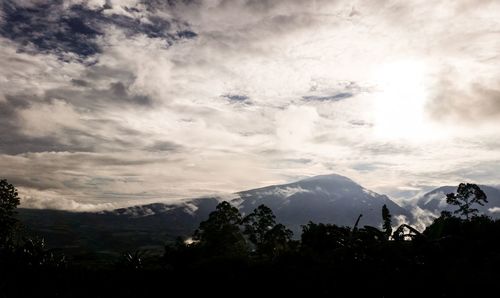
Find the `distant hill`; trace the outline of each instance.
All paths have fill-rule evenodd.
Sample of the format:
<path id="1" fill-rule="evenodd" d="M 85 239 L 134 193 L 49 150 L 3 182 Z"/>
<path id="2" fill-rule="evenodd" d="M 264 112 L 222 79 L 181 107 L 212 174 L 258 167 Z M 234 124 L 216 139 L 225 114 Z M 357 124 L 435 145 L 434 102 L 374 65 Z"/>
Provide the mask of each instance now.
<path id="1" fill-rule="evenodd" d="M 170 205 L 158 203 L 100 212 L 73 212 L 57 210 L 35 209 L 19 209 L 18 216 L 28 230 L 45 238 L 48 247 L 63 248 L 66 254 L 75 254 L 92 253 L 111 254 L 142 249 L 161 251 L 166 242 L 173 242 L 177 236 L 190 235 L 198 226 L 201 221 L 207 218 L 209 213 L 214 210 L 219 201 L 213 198 L 206 198 L 192 200 L 175 205 Z"/>
<path id="2" fill-rule="evenodd" d="M 158 203 L 117 209 L 109 211 L 95 212 L 73 212 L 53 210 L 19 209 L 19 217 L 28 229 L 44 237 L 50 247 L 64 248 L 66 252 L 77 254 L 88 252 L 111 253 L 141 249 L 161 250 L 165 242 L 171 242 L 178 236 L 191 235 L 201 221 L 208 218 L 208 214 L 214 210 L 221 198 L 201 198 L 183 201 L 178 204 L 166 204 Z M 379 226 L 381 222 L 381 208 L 385 203 L 393 215 L 403 215 L 411 220 L 411 213 L 384 196 L 364 188 L 347 177 L 333 174 L 313 177 L 289 184 L 270 186 L 236 193 L 231 203 L 239 208 L 242 214 L 248 214 L 260 204 L 264 204 L 271 208 L 276 215 L 278 221 L 286 225 L 294 231 L 296 237 L 300 236 L 301 226 L 311 221 L 353 226 L 359 214 L 363 214 L 359 226 L 368 225 Z"/>
<path id="3" fill-rule="evenodd" d="M 418 199 L 417 205 L 421 208 L 438 214 L 442 211 L 453 211 L 457 209 L 457 207 L 446 203 L 446 194 L 451 193 L 455 193 L 457 189 L 457 186 L 442 186 L 427 193 Z M 500 218 L 500 189 L 495 187 L 483 185 L 478 186 L 484 191 L 487 196 L 488 203 L 483 206 L 474 206 L 478 209 L 480 213 L 496 218 Z"/>

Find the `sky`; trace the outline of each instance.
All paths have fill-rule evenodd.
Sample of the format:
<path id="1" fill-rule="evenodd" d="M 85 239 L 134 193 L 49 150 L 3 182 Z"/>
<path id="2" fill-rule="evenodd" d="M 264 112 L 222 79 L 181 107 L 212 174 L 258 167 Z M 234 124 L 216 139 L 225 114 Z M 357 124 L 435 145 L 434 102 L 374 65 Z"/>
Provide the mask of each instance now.
<path id="1" fill-rule="evenodd" d="M 98 210 L 135 204 L 223 194 L 274 184 L 290 182 L 313 175 L 335 173 L 347 176 L 365 187 L 402 201 L 437 186 L 469 182 L 493 185 L 500 185 L 500 2 L 495 0 L 419 1 L 365 0 L 361 1 L 237 0 L 120 0 L 35 0 L 0 0 L 0 174 L 19 189 L 24 207 L 76 210 Z"/>

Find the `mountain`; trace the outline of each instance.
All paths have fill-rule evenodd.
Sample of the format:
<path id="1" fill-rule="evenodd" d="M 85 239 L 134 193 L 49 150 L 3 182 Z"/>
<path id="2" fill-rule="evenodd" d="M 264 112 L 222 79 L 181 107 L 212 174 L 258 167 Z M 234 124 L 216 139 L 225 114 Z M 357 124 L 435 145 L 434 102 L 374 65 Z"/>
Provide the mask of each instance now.
<path id="1" fill-rule="evenodd" d="M 217 205 L 221 198 L 201 198 L 183 201 L 178 204 L 166 204 L 158 203 L 117 209 L 109 211 L 95 212 L 73 212 L 53 210 L 19 209 L 19 218 L 29 230 L 44 237 L 50 246 L 62 248 L 75 254 L 90 252 L 109 253 L 139 249 L 161 250 L 165 242 L 172 242 L 178 236 L 189 236 Z M 359 214 L 363 214 L 359 226 L 368 225 L 379 226 L 381 222 L 381 209 L 385 203 L 393 215 L 402 215 L 411 220 L 411 214 L 386 197 L 366 189 L 346 177 L 332 174 L 313 177 L 296 182 L 282 185 L 276 185 L 236 193 L 231 203 L 239 208 L 242 214 L 248 214 L 261 204 L 270 207 L 276 215 L 278 221 L 292 229 L 296 237 L 300 236 L 301 226 L 311 221 L 341 225 L 353 226 Z"/>
<path id="2" fill-rule="evenodd" d="M 411 213 L 401 207 L 387 197 L 364 188 L 347 177 L 333 174 L 313 177 L 289 184 L 271 186 L 237 193 L 240 198 L 237 202 L 242 212 L 248 214 L 259 205 L 263 204 L 271 208 L 279 221 L 293 230 L 296 235 L 300 235 L 302 225 L 311 222 L 333 223 L 338 225 L 353 226 L 358 216 L 363 213 L 360 223 L 361 226 L 366 225 L 378 226 L 382 223 L 381 212 L 382 206 L 386 204 L 393 216 L 403 215 L 409 219 L 412 217 Z"/>
<path id="3" fill-rule="evenodd" d="M 457 189 L 457 186 L 442 186 L 427 193 L 418 199 L 417 205 L 421 208 L 438 214 L 444 210 L 453 212 L 458 207 L 446 204 L 446 194 L 451 193 L 455 193 Z M 483 206 L 477 205 L 476 207 L 480 213 L 496 218 L 500 218 L 500 189 L 495 187 L 483 185 L 478 185 L 485 193 L 487 197 L 488 203 Z"/>

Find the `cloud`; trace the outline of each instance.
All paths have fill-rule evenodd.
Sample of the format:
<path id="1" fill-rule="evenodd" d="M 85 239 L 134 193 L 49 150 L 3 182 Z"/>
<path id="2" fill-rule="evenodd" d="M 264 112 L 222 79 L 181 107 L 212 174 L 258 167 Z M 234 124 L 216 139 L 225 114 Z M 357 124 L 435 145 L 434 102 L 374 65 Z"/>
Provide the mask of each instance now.
<path id="1" fill-rule="evenodd" d="M 327 96 L 315 96 L 311 95 L 307 96 L 303 96 L 302 98 L 307 101 L 313 100 L 324 101 L 338 101 L 344 99 L 349 98 L 353 96 L 353 94 L 349 93 L 338 93 L 338 94 Z"/>
<path id="2" fill-rule="evenodd" d="M 34 198 L 62 198 L 79 203 L 116 204 L 172 199 L 230 192 L 289 181 L 302 177 L 331 171 L 349 176 L 368 188 L 396 193 L 399 187 L 412 187 L 411 194 L 433 185 L 456 183 L 466 178 L 498 185 L 499 152 L 497 143 L 498 89 L 498 3 L 494 1 L 437 1 L 431 5 L 420 1 L 309 1 L 136 1 L 72 0 L 65 1 L 3 1 L 0 15 L 0 160 L 6 177 Z M 394 98 L 398 105 L 386 107 L 388 115 L 376 115 L 385 87 L 412 75 L 399 73 L 383 78 L 379 77 L 380 69 L 394 61 L 413 62 L 427 66 L 423 81 L 427 98 L 423 118 L 431 127 L 426 138 L 417 142 L 406 139 L 376 137 L 377 119 L 398 114 L 397 107 L 405 107 L 404 98 Z M 79 208 L 66 202 L 67 208 Z"/>
<path id="3" fill-rule="evenodd" d="M 164 152 L 176 152 L 182 150 L 182 146 L 170 141 L 156 141 L 154 144 L 148 147 L 149 150 L 155 152 L 159 152 L 157 151 Z"/>
<path id="4" fill-rule="evenodd" d="M 21 204 L 21 208 L 44 209 L 67 210 L 78 212 L 90 212 L 103 210 L 116 208 L 116 205 L 109 203 L 98 203 L 94 204 L 90 203 L 83 203 L 72 200 L 59 197 L 55 198 L 45 198 L 38 196 L 36 198 L 24 195 Z"/>
<path id="5" fill-rule="evenodd" d="M 417 206 L 413 206 L 410 210 L 412 214 L 412 219 L 411 223 L 404 215 L 399 215 L 395 217 L 396 226 L 403 224 L 410 224 L 419 231 L 422 232 L 430 225 L 431 225 L 434 220 L 440 215 L 427 210 L 425 210 Z"/>
<path id="6" fill-rule="evenodd" d="M 271 196 L 269 195 L 281 197 L 282 199 L 286 199 L 296 194 L 300 193 L 311 192 L 308 190 L 304 189 L 300 187 L 287 187 L 283 188 L 276 188 L 259 192 L 256 194 L 260 197 L 265 196 Z"/>
<path id="7" fill-rule="evenodd" d="M 466 84 L 461 86 L 444 78 L 439 84 L 433 99 L 429 102 L 427 107 L 432 117 L 439 121 L 446 121 L 460 125 L 471 123 L 481 123 L 498 120 L 500 115 L 500 82 L 493 83 L 491 86 L 481 84 L 480 82 L 473 83 L 469 85 Z"/>
<path id="8" fill-rule="evenodd" d="M 178 24 L 173 20 L 168 20 L 162 17 L 151 15 L 141 9 L 136 1 L 132 1 L 118 5 L 110 5 L 102 1 L 39 1 L 35 4 L 27 5 L 23 2 L 19 3 L 15 1 L 6 1 L 2 8 L 2 20 L 4 24 L 0 30 L 0 35 L 17 42 L 22 50 L 30 52 L 39 51 L 54 53 L 64 60 L 78 58 L 84 60 L 102 52 L 98 39 L 105 34 L 105 28 L 111 26 L 119 28 L 129 35 L 143 34 L 150 38 L 159 38 L 170 44 L 179 39 L 196 37 L 196 33 L 193 32 L 183 24 Z M 135 7 L 126 6 L 127 4 Z"/>
<path id="9" fill-rule="evenodd" d="M 276 113 L 276 133 L 282 147 L 293 150 L 305 143 L 310 139 L 311 139 L 314 132 L 316 123 L 315 122 L 319 120 L 319 116 L 315 108 L 311 107 L 301 107 L 292 105 L 284 110 Z"/>
<path id="10" fill-rule="evenodd" d="M 38 136 L 44 136 L 55 133 L 59 129 L 82 129 L 83 127 L 80 123 L 79 119 L 80 115 L 75 110 L 72 106 L 61 100 L 55 100 L 49 104 L 37 104 L 33 105 L 28 108 L 19 111 L 19 116 L 21 119 L 21 124 L 27 135 Z"/>
<path id="11" fill-rule="evenodd" d="M 233 94 L 224 94 L 226 95 L 222 95 L 222 97 L 226 98 L 231 101 L 234 102 L 248 102 L 249 98 L 249 97 L 245 95 Z"/>
<path id="12" fill-rule="evenodd" d="M 488 212 L 493 213 L 500 213 L 500 207 L 495 207 L 491 208 L 488 208 Z"/>
<path id="13" fill-rule="evenodd" d="M 22 188 L 20 191 L 20 208 L 46 209 L 65 210 L 80 212 L 92 212 L 110 209 L 114 209 L 119 207 L 125 202 L 114 202 L 112 203 L 108 202 L 90 201 L 86 198 L 84 201 L 67 198 L 55 189 L 51 190 L 30 189 Z"/>
<path id="14" fill-rule="evenodd" d="M 355 82 L 351 81 L 342 81 L 336 82 L 336 84 L 332 86 L 329 84 L 319 79 L 315 79 L 312 83 L 309 90 L 308 95 L 301 96 L 304 101 L 339 101 L 350 98 L 362 93 L 371 91 L 369 87 L 363 87 Z"/>

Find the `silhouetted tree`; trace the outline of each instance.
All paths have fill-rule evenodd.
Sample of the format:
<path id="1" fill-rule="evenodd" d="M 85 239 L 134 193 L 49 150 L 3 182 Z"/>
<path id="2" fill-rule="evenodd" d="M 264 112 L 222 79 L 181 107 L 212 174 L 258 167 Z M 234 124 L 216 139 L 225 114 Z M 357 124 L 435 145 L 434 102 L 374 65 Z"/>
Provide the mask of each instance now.
<path id="1" fill-rule="evenodd" d="M 5 179 L 1 179 L 0 182 L 0 247 L 9 244 L 12 240 L 12 233 L 18 220 L 14 217 L 16 213 L 15 209 L 16 209 L 20 202 L 17 189 L 13 185 L 9 183 Z"/>
<path id="2" fill-rule="evenodd" d="M 264 205 L 260 205 L 251 213 L 244 218 L 242 222 L 244 226 L 244 234 L 246 234 L 251 242 L 257 247 L 262 244 L 265 240 L 265 234 L 276 224 L 275 220 L 275 216 L 270 208 Z"/>
<path id="3" fill-rule="evenodd" d="M 385 232 L 387 239 L 392 235 L 392 221 L 390 212 L 386 205 L 384 204 L 382 208 L 383 227 L 384 232 Z"/>
<path id="4" fill-rule="evenodd" d="M 244 226 L 244 234 L 247 235 L 251 243 L 255 246 L 257 254 L 262 255 L 277 255 L 282 251 L 287 249 L 288 244 L 290 241 L 293 233 L 282 224 L 276 224 L 275 216 L 270 208 L 264 205 L 259 205 L 254 211 L 244 218 L 242 222 Z"/>
<path id="5" fill-rule="evenodd" d="M 264 240 L 262 251 L 267 254 L 271 254 L 274 256 L 280 255 L 281 253 L 290 249 L 290 245 L 293 241 L 292 242 L 293 232 L 282 224 L 277 224 L 265 234 L 265 242 Z"/>
<path id="6" fill-rule="evenodd" d="M 200 223 L 199 227 L 195 232 L 193 236 L 193 240 L 196 241 L 196 245 L 202 249 L 206 253 L 212 255 L 240 255 L 245 253 L 246 249 L 246 243 L 239 226 L 242 219 L 238 209 L 230 205 L 228 202 L 225 201 L 218 204 L 215 211 L 211 212 L 208 219 Z"/>
<path id="7" fill-rule="evenodd" d="M 351 241 L 351 229 L 347 227 L 340 227 L 335 225 L 309 222 L 307 225 L 302 226 L 303 231 L 301 237 L 302 248 L 308 250 L 321 253 L 327 251 L 329 251 L 348 246 Z"/>
<path id="8" fill-rule="evenodd" d="M 453 205 L 458 206 L 458 209 L 454 211 L 454 214 L 459 214 L 459 216 L 464 216 L 467 221 L 470 217 L 477 215 L 479 210 L 471 206 L 476 203 L 482 206 L 488 202 L 486 194 L 475 184 L 461 183 L 457 189 L 457 193 L 450 193 L 446 195 L 446 203 Z"/>

